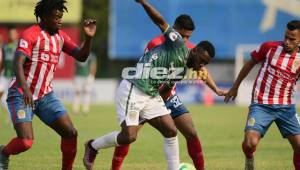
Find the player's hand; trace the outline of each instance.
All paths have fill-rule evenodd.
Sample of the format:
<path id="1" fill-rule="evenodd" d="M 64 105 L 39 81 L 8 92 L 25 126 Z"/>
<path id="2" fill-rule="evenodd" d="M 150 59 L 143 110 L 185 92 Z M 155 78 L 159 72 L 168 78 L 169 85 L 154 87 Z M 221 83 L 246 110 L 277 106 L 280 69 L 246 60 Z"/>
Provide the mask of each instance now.
<path id="1" fill-rule="evenodd" d="M 233 102 L 233 99 L 234 101 L 238 93 L 238 89 L 234 88 L 231 88 L 225 96 L 224 101 L 224 102 L 228 103 L 231 99 Z"/>
<path id="2" fill-rule="evenodd" d="M 83 26 L 84 28 L 85 34 L 89 37 L 93 37 L 95 35 L 96 31 L 96 20 L 94 19 L 85 19 L 84 22 Z"/>
<path id="3" fill-rule="evenodd" d="M 24 90 L 23 88 L 23 94 L 25 106 L 29 106 L 30 107 L 34 110 L 34 102 L 32 93 L 29 88 L 25 88 Z"/>
<path id="4" fill-rule="evenodd" d="M 221 89 L 217 89 L 216 92 L 217 95 L 220 96 L 226 96 L 228 94 L 228 90 Z"/>

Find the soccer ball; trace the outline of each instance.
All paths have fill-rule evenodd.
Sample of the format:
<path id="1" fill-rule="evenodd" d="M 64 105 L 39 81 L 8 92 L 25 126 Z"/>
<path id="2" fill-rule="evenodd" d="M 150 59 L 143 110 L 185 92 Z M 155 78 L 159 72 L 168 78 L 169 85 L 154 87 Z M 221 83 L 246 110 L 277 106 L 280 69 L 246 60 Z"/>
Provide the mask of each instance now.
<path id="1" fill-rule="evenodd" d="M 180 163 L 179 170 L 196 170 L 194 166 L 192 164 L 188 163 Z"/>

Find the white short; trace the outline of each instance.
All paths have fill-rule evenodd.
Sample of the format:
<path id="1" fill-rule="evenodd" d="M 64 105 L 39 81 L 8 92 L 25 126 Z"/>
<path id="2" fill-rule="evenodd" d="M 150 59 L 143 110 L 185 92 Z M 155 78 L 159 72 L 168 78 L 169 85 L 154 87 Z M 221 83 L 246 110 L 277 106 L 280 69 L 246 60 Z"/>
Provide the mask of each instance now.
<path id="1" fill-rule="evenodd" d="M 135 126 L 139 125 L 140 121 L 143 120 L 148 120 L 161 116 L 168 114 L 170 114 L 170 112 L 166 107 L 164 103 L 162 98 L 159 96 L 153 97 L 143 92 L 133 85 L 133 84 L 126 80 L 122 80 L 117 90 L 116 95 L 115 102 L 116 100 L 117 118 L 120 125 L 125 119 L 127 127 L 128 126 Z"/>

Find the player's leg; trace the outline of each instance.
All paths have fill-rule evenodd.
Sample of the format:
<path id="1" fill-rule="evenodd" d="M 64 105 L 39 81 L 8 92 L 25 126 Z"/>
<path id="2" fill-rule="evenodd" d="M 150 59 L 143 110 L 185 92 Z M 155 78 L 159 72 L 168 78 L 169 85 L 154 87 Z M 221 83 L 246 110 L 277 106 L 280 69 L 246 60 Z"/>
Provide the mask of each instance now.
<path id="1" fill-rule="evenodd" d="M 83 85 L 82 84 L 84 83 L 80 82 L 83 80 L 80 77 L 76 76 L 74 82 L 74 97 L 72 109 L 73 113 L 79 113 L 80 109 L 80 101 L 82 100 L 81 97 L 81 89 Z"/>
<path id="2" fill-rule="evenodd" d="M 121 146 L 128 145 L 136 140 L 138 130 L 138 126 L 136 125 L 127 126 L 125 121 L 121 124 L 122 129 L 119 133 L 119 131 L 115 131 L 102 136 L 97 138 L 93 140 L 89 140 L 85 145 L 85 152 L 83 160 L 85 167 L 89 170 L 93 168 L 94 161 L 98 152 L 98 150 L 103 149 L 119 146 Z"/>
<path id="3" fill-rule="evenodd" d="M 62 163 L 62 170 L 71 170 L 73 165 L 74 160 L 76 156 L 77 148 L 77 131 L 74 127 L 72 123 L 72 122 L 67 114 L 66 110 L 62 104 L 57 98 L 54 93 L 53 91 L 42 98 L 40 102 L 37 103 L 37 116 L 46 124 L 58 133 L 61 137 L 61 141 Z"/>
<path id="4" fill-rule="evenodd" d="M 281 107 L 277 109 L 278 115 L 278 117 L 275 121 L 283 137 L 287 138 L 292 146 L 293 150 L 293 160 L 294 166 L 296 170 L 300 170 L 300 121 L 297 113 L 296 112 L 295 105 L 291 105 L 293 106 L 281 106 Z"/>
<path id="5" fill-rule="evenodd" d="M 204 169 L 204 158 L 203 156 L 201 144 L 199 138 L 198 138 L 196 130 L 193 123 L 191 115 L 190 115 L 188 110 L 183 104 L 180 100 L 177 95 L 174 95 L 171 97 L 166 101 L 165 102 L 166 106 L 170 111 L 171 109 L 171 115 L 173 119 L 178 130 L 182 133 L 186 140 L 188 152 L 193 161 L 194 165 L 197 170 L 201 170 Z"/>
<path id="6" fill-rule="evenodd" d="M 128 80 L 123 80 L 120 84 L 117 90 L 115 99 L 117 114 L 118 121 L 122 129 L 120 132 L 116 131 L 105 135 L 95 139 L 96 140 L 90 140 L 86 143 L 85 148 L 85 154 L 83 160 L 84 164 L 87 169 L 92 169 L 94 161 L 98 150 L 111 147 L 128 145 L 136 140 L 137 134 L 139 127 L 140 115 L 139 117 L 140 109 L 144 107 L 145 97 L 139 94 L 133 84 L 127 81 Z"/>
<path id="7" fill-rule="evenodd" d="M 114 153 L 111 166 L 111 170 L 120 170 L 123 162 L 129 151 L 130 145 L 131 144 L 126 144 L 128 145 L 123 145 L 115 146 Z M 144 125 L 142 124 L 141 123 L 138 127 L 138 130 Z"/>
<path id="8" fill-rule="evenodd" d="M 8 167 L 8 159 L 10 155 L 15 155 L 30 149 L 33 143 L 33 134 L 32 123 L 31 123 L 33 115 L 32 109 L 24 106 L 23 97 L 17 90 L 10 90 L 9 95 L 7 101 L 8 107 L 15 129 L 17 136 L 18 137 L 13 138 L 8 144 L 4 146 L 2 145 L 0 148 L 0 169 L 7 169 Z"/>
<path id="9" fill-rule="evenodd" d="M 272 123 L 276 118 L 276 115 L 272 113 L 274 112 L 273 108 L 268 105 L 258 104 L 252 103 L 249 107 L 249 111 L 246 124 L 245 129 L 244 139 L 242 145 L 242 149 L 244 153 L 245 157 L 245 169 L 248 170 L 253 170 L 254 168 L 254 152 L 255 152 L 260 140 L 264 135 Z"/>
<path id="10" fill-rule="evenodd" d="M 88 113 L 90 109 L 91 99 L 91 93 L 93 86 L 95 78 L 92 76 L 88 76 L 86 79 L 86 85 L 84 86 L 83 93 L 83 103 L 82 110 L 83 108 L 83 113 L 87 114 Z"/>
<path id="11" fill-rule="evenodd" d="M 295 169 L 296 170 L 300 170 L 300 135 L 292 135 L 287 137 L 293 148 L 294 153 L 293 154 L 293 161 Z"/>
<path id="12" fill-rule="evenodd" d="M 7 97 L 7 93 L 9 84 L 9 80 L 6 78 L 2 76 L 0 76 L 0 97 L 1 107 L 6 118 L 6 123 L 9 124 L 11 122 L 8 108 L 7 107 L 7 103 L 6 101 Z"/>
<path id="13" fill-rule="evenodd" d="M 177 135 L 176 127 L 169 113 L 166 115 L 160 116 L 152 119 L 148 121 L 150 125 L 157 129 L 164 137 L 164 150 L 165 156 L 167 160 L 168 166 L 168 170 L 178 170 L 180 161 L 179 160 L 179 147 Z"/>
<path id="14" fill-rule="evenodd" d="M 192 120 L 191 115 L 187 113 L 188 114 L 184 114 L 174 119 L 177 129 L 183 134 L 186 140 L 187 147 L 189 155 L 192 159 L 195 167 L 197 170 L 203 170 L 204 168 L 204 158 L 203 154 L 200 140 L 198 136 Z"/>

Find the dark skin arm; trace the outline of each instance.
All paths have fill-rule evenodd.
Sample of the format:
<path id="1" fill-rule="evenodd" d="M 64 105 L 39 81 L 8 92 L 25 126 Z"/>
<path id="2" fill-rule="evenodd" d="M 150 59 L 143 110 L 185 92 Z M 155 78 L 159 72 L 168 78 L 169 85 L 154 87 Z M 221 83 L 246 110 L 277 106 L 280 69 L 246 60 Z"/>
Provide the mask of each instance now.
<path id="1" fill-rule="evenodd" d="M 85 36 L 86 37 L 84 42 L 81 48 L 77 51 L 75 53 L 73 56 L 77 61 L 84 62 L 86 61 L 88 57 L 91 50 L 92 44 L 92 39 L 96 32 L 96 20 L 92 19 L 86 19 L 83 24 Z"/>
<path id="2" fill-rule="evenodd" d="M 207 70 L 208 76 L 207 74 L 207 78 L 205 82 L 208 87 L 212 90 L 219 96 L 225 96 L 227 93 L 227 91 L 221 89 L 217 87 L 217 86 L 215 82 L 208 71 Z M 208 70 L 207 69 L 203 67 L 202 69 Z"/>
<path id="3" fill-rule="evenodd" d="M 147 2 L 147 0 L 136 0 L 136 2 L 140 3 L 143 7 L 148 15 L 155 24 L 159 27 L 162 32 L 166 31 L 167 27 L 168 29 L 168 24 L 163 17 L 152 5 Z"/>
<path id="4" fill-rule="evenodd" d="M 241 83 L 244 79 L 249 73 L 255 65 L 257 63 L 252 59 L 249 60 L 245 63 L 243 67 L 239 73 L 239 74 L 233 85 L 225 97 L 224 101 L 227 103 L 231 100 L 230 99 L 234 100 L 236 97 L 238 93 L 238 89 Z"/>
<path id="5" fill-rule="evenodd" d="M 24 101 L 24 102 L 26 106 L 31 106 L 29 107 L 34 108 L 34 102 L 32 93 L 26 82 L 23 65 L 24 65 L 26 57 L 23 53 L 17 52 L 15 58 L 14 56 L 13 64 L 13 68 L 15 75 L 16 73 L 16 78 L 19 83 L 19 84 L 23 91 Z"/>

